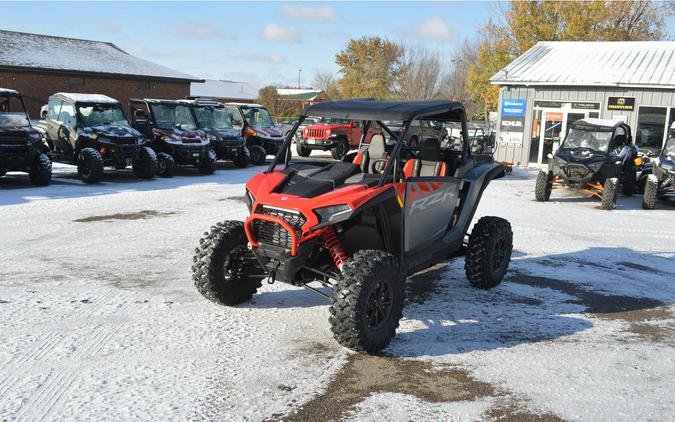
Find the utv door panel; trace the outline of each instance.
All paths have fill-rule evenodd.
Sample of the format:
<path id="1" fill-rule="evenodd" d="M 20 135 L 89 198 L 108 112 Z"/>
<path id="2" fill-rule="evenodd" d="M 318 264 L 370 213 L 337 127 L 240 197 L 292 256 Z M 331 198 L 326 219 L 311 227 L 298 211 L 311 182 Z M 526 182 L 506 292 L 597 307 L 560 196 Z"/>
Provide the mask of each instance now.
<path id="1" fill-rule="evenodd" d="M 409 253 L 425 246 L 441 237 L 448 230 L 454 212 L 459 202 L 460 179 L 443 177 L 417 177 L 407 179 L 404 208 L 404 251 Z"/>

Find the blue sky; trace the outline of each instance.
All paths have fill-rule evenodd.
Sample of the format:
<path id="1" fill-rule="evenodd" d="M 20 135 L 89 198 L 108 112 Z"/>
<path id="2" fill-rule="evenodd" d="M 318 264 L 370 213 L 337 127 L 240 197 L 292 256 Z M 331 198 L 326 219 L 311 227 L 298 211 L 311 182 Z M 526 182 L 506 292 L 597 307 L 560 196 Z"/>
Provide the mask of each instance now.
<path id="1" fill-rule="evenodd" d="M 1 20 L 0 29 L 21 31 L 113 42 L 128 52 L 151 61 L 203 78 L 244 80 L 259 88 L 268 83 L 296 85 L 300 68 L 302 85 L 311 85 L 315 72 L 336 72 L 335 55 L 353 37 L 378 35 L 397 41 L 424 44 L 449 57 L 463 38 L 473 36 L 496 8 L 493 2 L 377 2 L 368 3 L 348 2 L 188 2 L 133 2 L 19 3 L 1 3 L 2 15 L 13 18 Z"/>

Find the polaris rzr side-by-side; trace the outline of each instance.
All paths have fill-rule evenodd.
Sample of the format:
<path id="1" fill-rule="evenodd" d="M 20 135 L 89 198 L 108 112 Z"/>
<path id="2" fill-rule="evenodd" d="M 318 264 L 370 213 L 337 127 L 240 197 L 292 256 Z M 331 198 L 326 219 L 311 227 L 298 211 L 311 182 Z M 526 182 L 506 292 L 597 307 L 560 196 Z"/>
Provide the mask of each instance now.
<path id="1" fill-rule="evenodd" d="M 131 122 L 132 126 L 151 140 L 150 146 L 157 154 L 157 174 L 162 177 L 173 177 L 177 165 L 194 166 L 203 174 L 212 174 L 216 168 L 217 156 L 211 145 L 206 133 L 198 128 L 188 102 L 183 100 L 143 99 L 129 99 Z"/>
<path id="2" fill-rule="evenodd" d="M 117 169 L 122 169 L 132 165 L 135 176 L 146 179 L 154 177 L 157 167 L 157 157 L 142 134 L 130 126 L 119 102 L 112 98 L 98 94 L 56 93 L 49 98 L 46 120 L 39 126 L 43 130 L 51 151 L 50 155 L 53 161 L 77 165 L 78 174 L 85 183 L 94 183 L 101 180 L 105 166 L 111 166 Z"/>
<path id="3" fill-rule="evenodd" d="M 186 102 L 190 105 L 198 128 L 202 130 L 206 133 L 212 147 L 215 151 L 218 159 L 223 160 L 231 160 L 235 166 L 242 168 L 247 166 L 250 161 L 250 153 L 241 134 L 241 129 L 235 128 L 232 121 L 235 113 L 237 113 L 233 106 L 225 105 L 221 103 L 213 101 L 194 100 Z"/>
<path id="4" fill-rule="evenodd" d="M 657 158 L 651 160 L 651 173 L 647 177 L 644 188 L 642 205 L 644 209 L 654 209 L 656 206 L 657 199 L 665 199 L 675 197 L 675 122 L 671 125 L 668 137 Z"/>
<path id="5" fill-rule="evenodd" d="M 0 177 L 11 171 L 28 172 L 31 183 L 44 186 L 50 184 L 52 172 L 52 164 L 49 158 L 45 153 L 49 150 L 40 133 L 32 126 L 21 94 L 16 90 L 0 88 Z"/>
<path id="6" fill-rule="evenodd" d="M 467 232 L 482 194 L 491 179 L 504 176 L 503 169 L 495 163 L 477 162 L 471 154 L 467 136 L 465 110 L 460 103 L 444 101 L 385 102 L 365 100 L 321 102 L 307 107 L 296 125 L 300 125 L 306 116 L 359 120 L 362 128 L 360 149 L 337 161 L 326 160 L 289 162 L 287 151 L 291 146 L 291 130 L 271 165 L 248 181 L 244 196 L 250 214 L 245 221 L 224 221 L 213 226 L 200 241 L 194 257 L 193 278 L 197 288 L 208 300 L 227 305 L 235 305 L 250 299 L 265 279 L 303 286 L 328 298 L 330 302 L 330 323 L 337 342 L 354 350 L 374 352 L 387 346 L 394 335 L 403 311 L 405 296 L 404 281 L 408 276 L 459 255 L 465 255 L 465 270 L 469 282 L 477 288 L 492 288 L 501 282 L 509 265 L 512 249 L 512 231 L 508 221 L 495 217 L 481 217 L 467 237 Z M 410 126 L 407 122 L 402 132 L 395 134 L 382 122 L 393 120 L 411 122 L 416 119 L 438 122 L 457 121 L 464 127 L 464 143 L 460 151 L 443 150 L 438 138 L 427 138 L 415 146 L 405 145 Z M 374 135 L 366 145 L 365 140 L 370 127 L 378 127 L 396 141 L 387 145 L 383 134 Z"/>
<path id="7" fill-rule="evenodd" d="M 280 148 L 285 138 L 282 134 L 282 130 L 275 124 L 273 119 L 267 108 L 262 105 L 257 104 L 227 103 L 227 105 L 234 106 L 240 115 L 235 117 L 240 123 L 243 136 L 246 141 L 246 145 L 249 150 L 251 163 L 254 165 L 261 165 L 265 163 L 267 155 L 276 155 Z M 291 153 L 289 148 L 288 153 Z"/>
<path id="8" fill-rule="evenodd" d="M 563 189 L 582 191 L 600 199 L 602 208 L 608 210 L 615 209 L 618 190 L 627 195 L 634 194 L 636 187 L 636 167 L 637 149 L 632 141 L 631 131 L 628 125 L 620 121 L 589 118 L 573 122 L 564 140 L 554 155 L 549 156 L 548 171 L 540 171 L 536 179 L 535 196 L 536 201 L 549 201 L 552 190 Z"/>

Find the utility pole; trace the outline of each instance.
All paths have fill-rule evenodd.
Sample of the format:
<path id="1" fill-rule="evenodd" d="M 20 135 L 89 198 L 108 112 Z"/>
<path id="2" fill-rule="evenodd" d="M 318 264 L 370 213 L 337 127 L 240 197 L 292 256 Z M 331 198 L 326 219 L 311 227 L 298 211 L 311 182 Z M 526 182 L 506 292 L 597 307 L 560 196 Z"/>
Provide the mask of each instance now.
<path id="1" fill-rule="evenodd" d="M 301 71 L 300 67 L 298 70 L 298 89 L 300 89 Z"/>

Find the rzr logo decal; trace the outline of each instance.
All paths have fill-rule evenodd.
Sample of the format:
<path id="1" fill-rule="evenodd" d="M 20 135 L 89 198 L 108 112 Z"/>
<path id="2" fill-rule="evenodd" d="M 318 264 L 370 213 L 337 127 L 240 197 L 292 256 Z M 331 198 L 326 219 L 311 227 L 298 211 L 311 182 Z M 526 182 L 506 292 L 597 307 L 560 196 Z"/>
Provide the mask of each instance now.
<path id="1" fill-rule="evenodd" d="M 456 197 L 456 195 L 453 189 L 440 190 L 443 184 L 437 183 L 419 183 L 417 184 L 412 184 L 410 193 L 412 199 L 410 209 L 410 214 L 418 210 L 424 210 L 437 204 L 445 202 Z"/>

